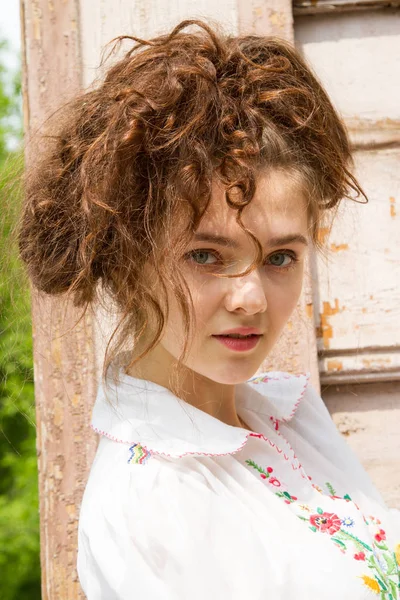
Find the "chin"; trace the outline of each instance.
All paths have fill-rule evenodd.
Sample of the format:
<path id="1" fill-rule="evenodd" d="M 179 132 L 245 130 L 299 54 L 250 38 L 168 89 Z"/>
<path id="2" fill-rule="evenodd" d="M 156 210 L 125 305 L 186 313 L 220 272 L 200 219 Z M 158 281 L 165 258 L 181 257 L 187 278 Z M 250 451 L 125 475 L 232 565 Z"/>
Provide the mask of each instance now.
<path id="1" fill-rule="evenodd" d="M 203 372 L 199 373 L 211 380 L 224 385 L 236 385 L 245 382 L 253 376 L 257 371 L 260 365 L 244 365 L 241 367 L 237 365 L 228 365 L 216 370 L 215 368 L 209 370 L 205 369 Z"/>

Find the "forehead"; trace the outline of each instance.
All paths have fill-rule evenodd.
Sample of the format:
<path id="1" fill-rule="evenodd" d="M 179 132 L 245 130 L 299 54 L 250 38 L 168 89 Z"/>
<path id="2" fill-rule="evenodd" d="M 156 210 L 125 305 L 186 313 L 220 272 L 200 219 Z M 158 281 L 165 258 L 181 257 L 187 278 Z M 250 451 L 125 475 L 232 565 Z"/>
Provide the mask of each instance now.
<path id="1" fill-rule="evenodd" d="M 307 201 L 304 182 L 300 174 L 276 169 L 261 172 L 257 177 L 255 194 L 249 205 L 245 208 L 242 214 L 242 223 L 261 238 L 274 237 L 287 233 L 301 233 L 307 236 L 308 224 L 308 218 Z M 236 211 L 229 208 L 224 197 L 224 186 L 216 179 L 213 184 L 212 198 L 209 206 L 198 229 L 235 237 L 244 234 L 236 222 Z"/>

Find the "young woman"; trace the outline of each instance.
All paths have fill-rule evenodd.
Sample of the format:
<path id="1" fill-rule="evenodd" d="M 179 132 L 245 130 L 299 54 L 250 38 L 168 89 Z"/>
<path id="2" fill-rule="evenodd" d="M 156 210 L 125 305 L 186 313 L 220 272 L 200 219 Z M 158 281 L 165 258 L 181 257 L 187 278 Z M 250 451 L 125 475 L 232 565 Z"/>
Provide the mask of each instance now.
<path id="1" fill-rule="evenodd" d="M 19 234 L 20 252 L 35 286 L 50 294 L 69 293 L 76 305 L 86 307 L 108 294 L 121 317 L 113 349 L 108 349 L 91 425 L 101 437 L 80 508 L 78 574 L 88 600 L 177 599 L 262 600 L 399 598 L 400 519 L 394 509 L 389 509 L 336 428 L 321 398 L 309 383 L 309 375 L 273 371 L 254 376 L 285 326 L 300 297 L 305 258 L 311 245 L 321 249 L 316 232 L 342 198 L 363 192 L 352 174 L 348 138 L 343 125 L 321 85 L 295 50 L 283 40 L 258 36 L 228 37 L 200 21 L 185 21 L 167 35 L 148 41 L 139 40 L 106 74 L 104 81 L 72 102 L 64 111 L 55 142 L 28 177 L 25 206 Z"/>

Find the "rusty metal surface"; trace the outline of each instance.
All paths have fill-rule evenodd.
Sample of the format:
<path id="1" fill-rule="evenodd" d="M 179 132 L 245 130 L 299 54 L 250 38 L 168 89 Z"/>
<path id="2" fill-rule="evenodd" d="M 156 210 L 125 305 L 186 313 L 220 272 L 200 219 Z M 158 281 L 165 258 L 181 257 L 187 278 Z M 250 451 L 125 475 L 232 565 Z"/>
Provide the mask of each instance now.
<path id="1" fill-rule="evenodd" d="M 80 503 L 97 442 L 88 425 L 95 392 L 95 353 L 91 320 L 88 315 L 70 333 L 66 333 L 80 317 L 77 311 L 57 298 L 44 298 L 32 291 L 32 304 L 38 465 L 39 471 L 41 560 L 42 574 L 42 600 L 73 600 L 84 597 L 80 590 L 76 572 L 77 528 Z M 23 92 L 25 131 L 29 136 L 55 107 L 80 87 L 80 58 L 78 32 L 78 9 L 76 0 L 65 0 L 57 3 L 46 0 L 21 0 L 23 43 Z M 27 143 L 26 158 L 29 164 L 33 150 Z"/>

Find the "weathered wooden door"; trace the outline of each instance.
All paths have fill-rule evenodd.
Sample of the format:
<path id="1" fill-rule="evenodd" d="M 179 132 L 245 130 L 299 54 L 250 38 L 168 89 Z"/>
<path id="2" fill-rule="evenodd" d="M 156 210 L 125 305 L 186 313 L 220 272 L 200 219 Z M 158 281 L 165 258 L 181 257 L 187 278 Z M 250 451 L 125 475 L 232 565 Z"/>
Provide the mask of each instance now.
<path id="1" fill-rule="evenodd" d="M 359 204 L 346 200 L 342 204 L 331 232 L 321 231 L 321 236 L 327 236 L 329 251 L 327 257 L 317 257 L 314 273 L 313 300 L 322 395 L 339 429 L 345 434 L 389 503 L 400 506 L 400 439 L 398 433 L 400 414 L 400 69 L 400 2 L 308 1 L 294 0 L 294 22 L 295 42 L 298 48 L 314 67 L 348 126 L 354 150 L 356 172 L 369 199 L 369 204 Z"/>

